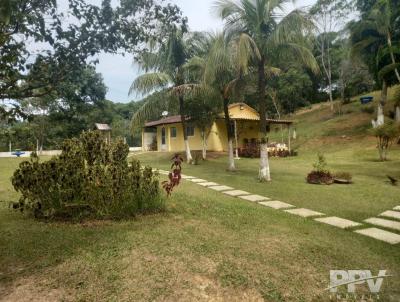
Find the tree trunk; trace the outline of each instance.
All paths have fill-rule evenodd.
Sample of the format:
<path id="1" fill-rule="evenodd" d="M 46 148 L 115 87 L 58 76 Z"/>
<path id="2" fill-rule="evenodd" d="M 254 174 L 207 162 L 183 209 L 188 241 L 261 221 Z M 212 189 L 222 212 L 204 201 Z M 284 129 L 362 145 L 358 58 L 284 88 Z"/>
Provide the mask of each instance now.
<path id="1" fill-rule="evenodd" d="M 267 135 L 266 112 L 266 103 L 265 92 L 266 88 L 265 65 L 265 59 L 263 56 L 259 62 L 258 69 L 258 94 L 259 98 L 258 100 L 259 104 L 260 116 L 260 129 L 259 131 L 261 135 L 260 155 L 259 174 L 259 181 L 271 181 L 270 173 L 268 156 L 267 147 Z"/>
<path id="2" fill-rule="evenodd" d="M 233 146 L 233 136 L 230 117 L 229 114 L 229 99 L 226 97 L 224 92 L 222 92 L 223 97 L 224 117 L 227 132 L 228 142 L 228 171 L 232 171 L 236 170 L 234 159 Z"/>
<path id="3" fill-rule="evenodd" d="M 229 160 L 228 167 L 228 171 L 234 171 L 236 170 L 234 158 L 233 143 L 232 139 L 229 139 L 228 142 L 228 156 Z"/>
<path id="4" fill-rule="evenodd" d="M 385 106 L 386 102 L 387 102 L 388 88 L 387 83 L 384 79 L 382 84 L 381 99 L 381 105 L 384 106 Z"/>
<path id="5" fill-rule="evenodd" d="M 387 40 L 389 48 L 390 56 L 393 64 L 396 64 L 394 55 L 392 47 L 392 43 L 390 33 L 388 33 Z M 400 76 L 399 72 L 397 68 L 394 69 L 398 82 L 400 83 Z"/>
<path id="6" fill-rule="evenodd" d="M 400 107 L 398 106 L 396 106 L 395 109 L 395 120 L 396 122 L 400 122 Z"/>
<path id="7" fill-rule="evenodd" d="M 335 110 L 334 109 L 333 102 L 332 87 L 332 83 L 331 74 L 332 74 L 331 70 L 330 55 L 329 46 L 329 42 L 326 44 L 328 44 L 328 48 L 326 51 L 325 46 L 325 42 L 326 41 L 322 40 L 321 45 L 321 59 L 323 68 L 328 81 L 328 90 L 330 106 L 331 111 Z M 324 61 L 326 60 L 325 57 L 326 54 L 328 58 L 327 57 L 328 62 Z M 328 51 L 327 52 L 327 53 L 324 52 Z M 327 64 L 327 62 L 328 63 L 328 67 Z"/>
<path id="8" fill-rule="evenodd" d="M 206 160 L 207 154 L 207 150 L 206 133 L 204 129 L 202 131 L 202 159 L 205 160 Z"/>
<path id="9" fill-rule="evenodd" d="M 179 97 L 179 106 L 181 121 L 181 125 L 182 125 L 184 141 L 186 157 L 188 165 L 189 164 L 191 164 L 193 160 L 192 157 L 188 140 L 186 130 L 186 119 L 184 109 L 184 98 L 181 94 Z"/>

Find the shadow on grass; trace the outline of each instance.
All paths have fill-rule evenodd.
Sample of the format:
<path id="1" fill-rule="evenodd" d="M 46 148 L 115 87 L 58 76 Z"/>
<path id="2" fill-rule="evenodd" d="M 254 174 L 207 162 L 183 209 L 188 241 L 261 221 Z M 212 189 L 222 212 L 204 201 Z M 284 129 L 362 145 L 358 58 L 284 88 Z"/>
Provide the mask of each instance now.
<path id="1" fill-rule="evenodd" d="M 41 274 L 50 268 L 55 267 L 74 258 L 84 258 L 87 253 L 97 258 L 105 258 L 111 250 L 118 255 L 131 247 L 131 243 L 126 240 L 128 233 L 140 226 L 140 231 L 152 230 L 155 224 L 162 224 L 162 218 L 168 215 L 164 213 L 147 216 L 145 221 L 140 218 L 130 220 L 112 221 L 87 221 L 82 223 L 56 222 L 44 222 L 29 218 L 19 213 L 6 208 L 0 204 L 0 249 L 0 286 L 7 291 L 11 290 L 10 285 L 18 279 Z"/>

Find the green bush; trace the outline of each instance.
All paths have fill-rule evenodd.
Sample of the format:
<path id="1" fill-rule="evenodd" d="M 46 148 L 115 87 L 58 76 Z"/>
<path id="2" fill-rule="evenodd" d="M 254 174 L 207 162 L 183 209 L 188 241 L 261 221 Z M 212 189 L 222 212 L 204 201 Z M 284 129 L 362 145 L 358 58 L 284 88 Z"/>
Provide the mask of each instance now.
<path id="1" fill-rule="evenodd" d="M 328 185 L 333 184 L 334 180 L 333 176 L 329 170 L 327 168 L 327 163 L 325 158 L 324 155 L 319 153 L 317 157 L 317 161 L 313 164 L 314 169 L 308 174 L 306 179 L 308 183 L 313 184 L 324 184 Z"/>
<path id="2" fill-rule="evenodd" d="M 118 218 L 131 217 L 137 214 L 161 210 L 163 205 L 158 178 L 149 166 L 142 170 L 139 160 L 132 160 L 129 164 L 127 158 L 130 149 L 121 139 L 108 144 L 102 137 L 100 133 L 91 131 L 82 133 L 79 139 L 73 139 L 64 141 L 61 155 L 41 163 L 34 152 L 30 160 L 22 162 L 12 177 L 12 183 L 16 191 L 20 192 L 22 196 L 14 208 L 33 213 L 36 218 L 80 218 L 84 217 L 103 218 Z"/>
<path id="3" fill-rule="evenodd" d="M 361 107 L 361 112 L 369 114 L 373 114 L 375 112 L 375 108 L 372 104 L 371 106 L 365 106 Z"/>

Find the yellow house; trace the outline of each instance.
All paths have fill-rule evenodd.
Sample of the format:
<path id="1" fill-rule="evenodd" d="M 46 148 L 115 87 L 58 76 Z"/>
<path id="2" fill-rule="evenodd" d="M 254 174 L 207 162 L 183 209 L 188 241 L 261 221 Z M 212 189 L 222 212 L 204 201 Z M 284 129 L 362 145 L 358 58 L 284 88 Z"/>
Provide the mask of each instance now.
<path id="1" fill-rule="evenodd" d="M 142 131 L 142 149 L 145 151 L 157 151 L 180 152 L 185 150 L 181 121 L 180 116 L 170 116 L 157 121 L 147 122 Z M 234 143 L 236 150 L 243 148 L 249 143 L 253 142 L 256 143 L 258 139 L 259 127 L 259 115 L 257 111 L 244 103 L 236 103 L 229 106 L 229 112 L 235 137 Z M 207 151 L 213 151 L 220 152 L 228 150 L 228 142 L 225 122 L 223 118 L 224 114 L 220 114 L 207 133 Z M 201 132 L 199 128 L 190 123 L 190 118 L 187 118 L 186 129 L 189 143 L 191 150 L 201 150 L 203 145 Z M 292 121 L 267 119 L 267 124 L 282 124 L 286 125 L 290 128 Z M 290 139 L 290 129 L 289 131 L 289 141 Z"/>

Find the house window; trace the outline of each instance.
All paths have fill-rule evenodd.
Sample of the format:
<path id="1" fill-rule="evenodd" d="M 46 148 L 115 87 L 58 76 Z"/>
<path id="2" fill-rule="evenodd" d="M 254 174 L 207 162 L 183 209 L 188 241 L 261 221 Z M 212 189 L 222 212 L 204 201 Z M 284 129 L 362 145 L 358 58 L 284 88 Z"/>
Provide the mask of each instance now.
<path id="1" fill-rule="evenodd" d="M 172 138 L 176 138 L 177 136 L 177 128 L 175 127 L 171 127 L 170 130 L 170 137 Z"/>
<path id="2" fill-rule="evenodd" d="M 187 126 L 186 129 L 186 134 L 188 137 L 193 136 L 194 136 L 194 126 Z"/>

